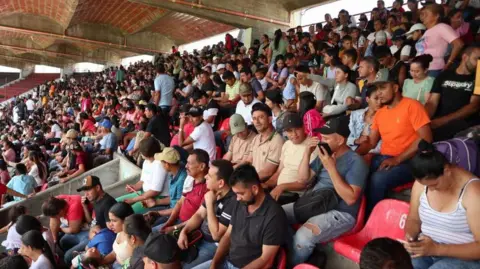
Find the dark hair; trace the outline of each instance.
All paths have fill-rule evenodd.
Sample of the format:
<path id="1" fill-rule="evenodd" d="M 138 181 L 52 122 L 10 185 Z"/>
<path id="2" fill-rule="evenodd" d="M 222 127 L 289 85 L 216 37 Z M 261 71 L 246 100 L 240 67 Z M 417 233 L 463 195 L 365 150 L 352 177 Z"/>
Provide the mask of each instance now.
<path id="1" fill-rule="evenodd" d="M 351 58 L 352 58 L 352 62 L 356 63 L 358 58 L 358 54 L 356 49 L 352 48 L 352 49 L 345 50 L 343 53 L 343 55 L 347 56 Z"/>
<path id="2" fill-rule="evenodd" d="M 434 145 L 424 140 L 421 140 L 418 146 L 418 150 L 416 154 L 412 159 L 410 163 L 411 170 L 413 175 L 415 179 L 436 179 L 443 175 L 445 166 L 449 163 L 443 154 L 436 150 Z"/>
<path id="3" fill-rule="evenodd" d="M 18 218 L 23 215 L 26 214 L 26 207 L 21 205 L 16 205 L 18 206 L 13 206 L 8 212 L 8 217 L 10 221 L 12 224 L 17 222 Z"/>
<path id="4" fill-rule="evenodd" d="M 239 166 L 233 171 L 233 172 L 230 178 L 230 186 L 234 186 L 239 183 L 241 183 L 247 186 L 260 185 L 261 183 L 259 176 L 256 170 L 252 165 L 248 164 L 244 164 Z"/>
<path id="5" fill-rule="evenodd" d="M 146 109 L 147 109 L 153 112 L 153 114 L 156 114 L 157 112 L 157 107 L 156 105 L 152 103 L 148 103 L 146 107 Z"/>
<path id="6" fill-rule="evenodd" d="M 396 240 L 391 239 L 386 237 L 384 238 L 377 238 L 372 240 L 366 244 L 361 253 L 360 258 L 360 264 L 359 262 L 360 269 L 382 269 L 387 262 L 393 262 L 392 268 L 401 269 L 413 269 L 413 267 L 409 253 L 406 250 L 401 243 Z"/>
<path id="7" fill-rule="evenodd" d="M 60 199 L 52 196 L 45 201 L 42 206 L 42 210 L 43 214 L 44 215 L 48 217 L 54 217 L 58 215 L 62 209 L 63 209 L 67 206 L 67 202 L 63 199 Z"/>
<path id="8" fill-rule="evenodd" d="M 206 168 L 207 167 L 209 166 L 210 158 L 208 154 L 205 150 L 201 149 L 194 149 L 191 153 L 191 155 L 195 155 L 198 162 L 201 163 L 205 164 Z"/>
<path id="9" fill-rule="evenodd" d="M 418 56 L 414 58 L 413 58 L 411 63 L 416 63 L 420 65 L 424 70 L 428 70 L 429 68 L 430 63 L 433 61 L 433 57 L 429 54 L 425 54 Z"/>
<path id="10" fill-rule="evenodd" d="M 256 104 L 252 106 L 252 114 L 257 111 L 261 111 L 265 113 L 268 117 L 271 117 L 272 115 L 272 111 L 266 104 L 262 103 L 256 103 Z"/>
<path id="11" fill-rule="evenodd" d="M 124 230 L 125 233 L 130 236 L 135 236 L 139 238 L 144 242 L 145 242 L 147 238 L 152 231 L 151 228 L 145 220 L 145 219 L 142 214 L 134 214 L 125 218 L 124 225 L 125 229 Z"/>
<path id="12" fill-rule="evenodd" d="M 34 249 L 41 250 L 43 253 L 49 260 L 54 267 L 55 267 L 56 263 L 52 251 L 50 247 L 44 238 L 41 232 L 36 230 L 31 230 L 33 231 L 29 231 L 22 235 L 21 240 L 23 245 L 28 246 Z"/>
<path id="13" fill-rule="evenodd" d="M 439 4 L 433 3 L 423 7 L 422 10 L 428 10 L 434 14 L 439 16 L 437 23 L 438 23 L 444 20 L 445 12 L 443 6 Z"/>
<path id="14" fill-rule="evenodd" d="M 29 215 L 22 215 L 20 216 L 19 216 L 16 222 L 16 230 L 19 235 L 22 235 L 31 230 L 42 231 L 43 227 L 41 223 L 38 219 L 33 216 Z"/>
<path id="15" fill-rule="evenodd" d="M 350 76 L 350 72 L 351 70 L 348 66 L 341 64 L 339 65 L 337 65 L 336 68 L 341 70 L 341 71 L 349 76 Z"/>
<path id="16" fill-rule="evenodd" d="M 47 176 L 47 172 L 46 168 L 42 162 L 41 161 L 41 153 L 37 151 L 30 151 L 29 155 L 29 159 L 30 159 L 34 162 L 37 167 L 38 172 L 40 179 L 44 180 Z"/>
<path id="17" fill-rule="evenodd" d="M 217 175 L 219 179 L 223 179 L 227 185 L 229 185 L 229 181 L 232 174 L 234 170 L 233 165 L 230 161 L 219 159 L 220 160 L 216 160 L 212 161 L 211 166 L 218 168 L 218 170 Z"/>
<path id="18" fill-rule="evenodd" d="M 290 60 L 295 58 L 295 55 L 294 54 L 289 52 L 290 53 L 286 53 L 285 58 L 286 61 L 287 59 Z"/>
<path id="19" fill-rule="evenodd" d="M 372 56 L 366 56 L 368 57 L 363 58 L 362 62 L 363 61 L 367 63 L 372 66 L 375 72 L 378 72 L 380 68 L 380 64 L 376 58 Z"/>
<path id="20" fill-rule="evenodd" d="M 17 163 L 15 167 L 17 172 L 22 175 L 27 174 L 28 171 L 25 165 L 26 164 L 21 163 Z"/>
<path id="21" fill-rule="evenodd" d="M 368 85 L 366 95 L 366 97 L 369 97 L 378 90 L 378 87 L 375 85 Z"/>
<path id="22" fill-rule="evenodd" d="M 252 75 L 252 72 L 250 68 L 243 67 L 240 72 L 241 73 L 243 73 L 247 75 Z"/>
<path id="23" fill-rule="evenodd" d="M 8 256 L 4 258 L 0 259 L 0 269 L 13 269 L 11 268 L 20 269 L 27 269 L 30 267 L 29 266 L 25 259 L 20 255 L 15 255 L 13 256 Z"/>
<path id="24" fill-rule="evenodd" d="M 2 159 L 0 159 L 0 170 L 4 171 L 8 169 L 8 167 L 6 161 Z"/>
<path id="25" fill-rule="evenodd" d="M 233 72 L 226 70 L 222 76 L 223 78 L 223 80 L 234 79 L 235 77 L 233 73 Z"/>
<path id="26" fill-rule="evenodd" d="M 310 92 L 306 91 L 299 93 L 299 111 L 298 111 L 302 119 L 303 119 L 304 115 L 310 110 L 315 108 L 316 106 L 317 101 L 314 94 Z"/>
<path id="27" fill-rule="evenodd" d="M 464 12 L 460 9 L 457 9 L 455 8 L 451 10 L 450 11 L 447 16 L 450 20 L 456 13 L 460 13 Z"/>
<path id="28" fill-rule="evenodd" d="M 330 65 L 330 66 L 334 67 L 338 65 L 341 62 L 338 56 L 338 50 L 335 48 L 328 48 L 325 53 L 331 57 L 332 57 L 332 59 Z"/>
<path id="29" fill-rule="evenodd" d="M 281 55 L 277 55 L 275 58 L 275 60 L 273 64 L 273 71 L 280 73 L 283 70 L 278 70 L 277 61 L 281 60 L 284 61 L 285 61 L 284 56 L 280 54 Z"/>
<path id="30" fill-rule="evenodd" d="M 274 42 L 274 49 L 276 50 L 278 49 L 279 43 L 281 39 L 283 34 L 282 33 L 281 29 L 277 29 L 274 34 L 275 35 Z"/>
<path id="31" fill-rule="evenodd" d="M 345 35 L 342 39 L 342 41 L 351 41 L 352 43 L 353 39 L 352 36 L 348 35 Z"/>
<path id="32" fill-rule="evenodd" d="M 385 57 L 392 56 L 392 54 L 390 48 L 387 46 L 377 46 L 374 50 L 374 57 L 378 59 L 384 58 Z"/>
<path id="33" fill-rule="evenodd" d="M 159 73 L 165 73 L 165 66 L 163 64 L 159 64 L 156 68 L 156 72 Z"/>
<path id="34" fill-rule="evenodd" d="M 124 221 L 126 218 L 127 217 L 134 214 L 134 212 L 131 206 L 128 204 L 124 202 L 119 202 L 117 203 L 116 203 L 110 208 L 109 213 L 111 213 L 117 217 L 118 218 Z"/>
<path id="35" fill-rule="evenodd" d="M 140 153 L 147 158 L 153 158 L 155 154 L 161 152 L 161 148 L 159 142 L 153 137 L 151 136 L 147 138 L 142 140 L 139 145 Z"/>
<path id="36" fill-rule="evenodd" d="M 408 21 L 412 21 L 413 17 L 413 13 L 410 11 L 404 11 L 406 12 L 402 13 L 402 17 L 406 17 Z"/>

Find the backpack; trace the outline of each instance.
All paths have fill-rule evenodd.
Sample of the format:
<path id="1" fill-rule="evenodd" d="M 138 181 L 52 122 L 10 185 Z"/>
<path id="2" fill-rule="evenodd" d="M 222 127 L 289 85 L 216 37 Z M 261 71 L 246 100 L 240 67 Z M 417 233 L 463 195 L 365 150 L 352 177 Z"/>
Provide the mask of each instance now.
<path id="1" fill-rule="evenodd" d="M 467 138 L 455 138 L 448 140 L 434 143 L 437 150 L 443 154 L 450 163 L 455 164 L 472 173 L 478 176 L 478 148 L 474 140 Z"/>

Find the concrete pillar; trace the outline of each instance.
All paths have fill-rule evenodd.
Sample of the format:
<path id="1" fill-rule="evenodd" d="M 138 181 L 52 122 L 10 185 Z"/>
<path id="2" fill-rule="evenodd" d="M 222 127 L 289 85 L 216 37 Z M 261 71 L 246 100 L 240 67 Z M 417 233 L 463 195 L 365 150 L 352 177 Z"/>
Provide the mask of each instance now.
<path id="1" fill-rule="evenodd" d="M 22 69 L 20 73 L 20 79 L 25 78 L 31 74 L 34 73 L 35 67 L 35 65 L 31 64 L 26 64 Z"/>

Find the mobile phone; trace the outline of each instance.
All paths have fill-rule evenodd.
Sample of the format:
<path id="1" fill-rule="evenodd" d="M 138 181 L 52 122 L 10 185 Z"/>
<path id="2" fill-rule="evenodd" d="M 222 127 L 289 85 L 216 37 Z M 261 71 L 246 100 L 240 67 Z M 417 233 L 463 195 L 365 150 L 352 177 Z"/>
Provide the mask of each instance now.
<path id="1" fill-rule="evenodd" d="M 318 145 L 319 148 L 323 148 L 323 150 L 325 150 L 330 157 L 333 153 L 333 152 L 327 143 L 323 142 L 319 142 Z"/>

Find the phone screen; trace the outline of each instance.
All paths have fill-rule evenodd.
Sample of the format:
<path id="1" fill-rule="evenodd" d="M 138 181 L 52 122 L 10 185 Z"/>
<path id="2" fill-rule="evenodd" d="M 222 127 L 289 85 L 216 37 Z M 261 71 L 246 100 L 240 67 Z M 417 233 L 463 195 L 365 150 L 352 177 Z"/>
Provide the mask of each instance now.
<path id="1" fill-rule="evenodd" d="M 320 142 L 319 144 L 318 142 L 318 147 L 321 148 L 322 148 L 326 151 L 329 156 L 331 156 L 333 153 L 331 149 L 328 144 L 324 142 Z"/>

